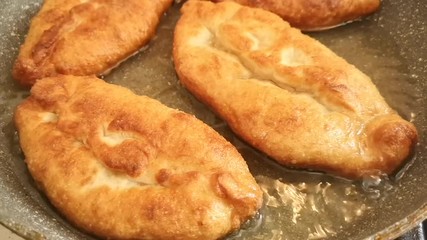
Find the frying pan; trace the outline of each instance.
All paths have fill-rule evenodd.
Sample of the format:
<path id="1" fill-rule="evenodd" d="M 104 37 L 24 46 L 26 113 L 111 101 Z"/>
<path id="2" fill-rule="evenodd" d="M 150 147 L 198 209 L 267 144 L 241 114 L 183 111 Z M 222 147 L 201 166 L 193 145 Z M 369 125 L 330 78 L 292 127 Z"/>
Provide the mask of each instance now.
<path id="1" fill-rule="evenodd" d="M 384 0 L 380 11 L 365 19 L 335 29 L 310 34 L 370 76 L 388 103 L 404 117 L 416 125 L 420 135 L 420 142 L 411 158 L 403 168 L 391 176 L 378 178 L 368 177 L 360 181 L 351 181 L 330 176 L 326 174 L 285 168 L 247 145 L 234 135 L 223 121 L 219 119 L 180 85 L 176 77 L 171 57 L 173 29 L 178 18 L 180 4 L 176 4 L 164 17 L 155 37 L 148 48 L 122 64 L 104 79 L 108 82 L 128 87 L 138 94 L 143 94 L 158 99 L 166 105 L 191 113 L 213 127 L 237 147 L 247 162 L 251 172 L 265 192 L 264 205 L 257 216 L 243 226 L 241 230 L 230 235 L 228 239 L 392 239 L 407 231 L 427 217 L 427 145 L 425 137 L 427 133 L 427 86 L 427 2 L 419 0 Z M 0 132 L 0 222 L 20 235 L 29 239 L 94 239 L 69 224 L 49 203 L 43 194 L 38 191 L 25 165 L 24 157 L 19 147 L 17 136 L 12 120 L 14 109 L 29 93 L 27 89 L 20 88 L 11 78 L 12 65 L 27 31 L 30 19 L 41 6 L 41 1 L 3 0 L 0 11 Z"/>

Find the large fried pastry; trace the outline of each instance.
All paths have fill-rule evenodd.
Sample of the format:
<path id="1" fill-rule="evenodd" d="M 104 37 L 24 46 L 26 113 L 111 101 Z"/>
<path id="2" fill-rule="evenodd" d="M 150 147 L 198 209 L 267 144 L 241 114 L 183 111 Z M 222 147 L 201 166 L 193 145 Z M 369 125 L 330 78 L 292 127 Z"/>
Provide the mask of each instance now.
<path id="1" fill-rule="evenodd" d="M 14 78 L 23 85 L 31 86 L 37 79 L 61 74 L 82 75 L 103 74 L 111 69 L 146 45 L 153 36 L 161 16 L 174 0 L 129 0 L 125 1 L 117 0 L 45 0 L 40 12 L 33 18 L 25 42 L 21 47 L 19 55 L 14 65 L 13 74 Z"/>
<path id="2" fill-rule="evenodd" d="M 181 81 L 190 91 L 227 121 L 231 128 L 246 141 L 284 165 L 325 171 L 349 178 L 358 178 L 368 174 L 391 173 L 400 166 L 410 153 L 417 140 L 417 133 L 415 127 L 395 113 L 386 103 L 368 76 L 363 73 L 317 41 L 303 34 L 276 15 L 260 9 L 245 7 L 232 2 L 214 3 L 202 1 L 191 1 L 186 3 L 182 9 L 182 16 L 175 29 L 174 50 L 173 54 L 176 70 Z"/>
<path id="3" fill-rule="evenodd" d="M 169 108 L 150 98 L 136 95 L 124 88 L 106 83 L 93 77 L 59 76 L 37 81 L 31 91 L 31 96 L 16 109 L 15 120 L 21 144 L 31 174 L 56 208 L 77 226 L 98 236 L 111 239 L 217 239 L 234 230 L 256 213 L 262 202 L 262 193 L 248 169 L 247 165 L 235 148 L 216 132 L 193 116 Z"/>
<path id="4" fill-rule="evenodd" d="M 368 15 L 374 12 L 379 8 L 381 1 L 379 0 L 213 0 L 214 2 L 231 1 L 247 6 L 261 8 L 277 14 L 287 21 L 293 26 L 307 31 L 314 30 L 321 30 L 337 26 L 347 22 L 355 20 Z"/>

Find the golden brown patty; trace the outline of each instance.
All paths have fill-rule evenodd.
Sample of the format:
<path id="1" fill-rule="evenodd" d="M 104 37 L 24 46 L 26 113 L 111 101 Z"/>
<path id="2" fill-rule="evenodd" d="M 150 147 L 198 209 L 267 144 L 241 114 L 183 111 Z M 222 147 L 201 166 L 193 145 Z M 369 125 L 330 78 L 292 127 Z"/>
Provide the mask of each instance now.
<path id="1" fill-rule="evenodd" d="M 19 133 L 20 141 L 31 174 L 56 208 L 78 227 L 98 236 L 115 239 L 217 239 L 236 229 L 260 208 L 262 200 L 262 192 L 249 171 L 247 165 L 235 148 L 216 132 L 193 116 L 169 108 L 150 98 L 136 95 L 124 88 L 106 83 L 94 77 L 59 76 L 40 80 L 33 86 L 30 97 L 17 107 L 15 121 Z"/>
<path id="2" fill-rule="evenodd" d="M 45 0 L 42 9 L 32 20 L 28 35 L 21 49 L 13 70 L 13 77 L 23 85 L 31 86 L 37 79 L 61 74 L 80 75 L 102 74 L 112 68 L 147 44 L 154 34 L 160 18 L 174 0 L 129 0 L 125 1 L 117 0 L 69 0 L 65 1 L 55 0 Z"/>
<path id="3" fill-rule="evenodd" d="M 213 0 L 214 2 L 231 1 L 247 6 L 261 8 L 277 14 L 287 21 L 293 26 L 305 30 L 321 30 L 337 26 L 338 25 L 361 18 L 374 12 L 379 8 L 381 0 Z"/>
<path id="4" fill-rule="evenodd" d="M 191 1 L 186 3 L 182 9 L 182 16 L 175 29 L 174 50 L 174 62 L 180 80 L 190 91 L 225 119 L 233 130 L 250 144 L 266 153 L 281 163 L 290 166 L 320 170 L 351 178 L 357 178 L 367 174 L 392 173 L 408 156 L 417 141 L 417 132 L 414 125 L 404 120 L 391 109 L 380 95 L 370 78 L 338 56 L 317 41 L 303 34 L 276 15 L 261 9 L 245 7 L 232 2 L 214 3 L 203 1 Z"/>

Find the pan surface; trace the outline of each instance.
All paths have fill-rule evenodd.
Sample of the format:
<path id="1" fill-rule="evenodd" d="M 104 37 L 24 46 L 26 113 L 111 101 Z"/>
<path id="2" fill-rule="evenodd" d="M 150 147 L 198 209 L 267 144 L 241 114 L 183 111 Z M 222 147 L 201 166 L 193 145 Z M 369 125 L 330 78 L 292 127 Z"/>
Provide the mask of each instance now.
<path id="1" fill-rule="evenodd" d="M 280 166 L 244 143 L 231 132 L 227 125 L 194 98 L 178 83 L 171 59 L 173 28 L 180 15 L 178 3 L 164 16 L 157 35 L 148 48 L 122 64 L 105 77 L 105 81 L 131 88 L 135 93 L 155 98 L 167 105 L 190 113 L 212 126 L 237 147 L 247 161 L 250 169 L 265 193 L 265 203 L 259 214 L 240 231 L 232 234 L 227 239 L 373 239 L 392 239 L 407 231 L 427 217 L 427 120 L 427 1 L 415 0 L 384 0 L 380 11 L 366 19 L 334 29 L 310 34 L 370 76 L 388 103 L 406 119 L 410 120 L 418 127 L 420 142 L 413 156 L 402 170 L 388 178 L 367 178 L 362 181 L 353 182 L 319 173 L 288 169 Z M 41 6 L 41 1 L 2 0 L 0 13 L 0 222 L 20 235 L 29 239 L 93 239 L 69 224 L 49 203 L 42 193 L 38 191 L 26 167 L 12 119 L 15 107 L 29 94 L 28 90 L 20 88 L 11 77 L 12 64 L 28 29 L 29 21 Z"/>

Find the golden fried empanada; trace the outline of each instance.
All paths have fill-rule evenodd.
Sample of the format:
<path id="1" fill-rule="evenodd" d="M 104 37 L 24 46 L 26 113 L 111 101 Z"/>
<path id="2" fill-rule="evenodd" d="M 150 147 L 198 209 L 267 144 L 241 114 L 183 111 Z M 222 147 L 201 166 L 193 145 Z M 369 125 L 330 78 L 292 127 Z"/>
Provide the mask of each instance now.
<path id="1" fill-rule="evenodd" d="M 231 1 L 247 6 L 261 8 L 277 14 L 287 21 L 293 26 L 308 31 L 328 29 L 345 23 L 351 21 L 355 20 L 373 13 L 380 7 L 381 0 L 213 0 L 214 2 Z"/>
<path id="2" fill-rule="evenodd" d="M 358 178 L 367 174 L 392 173 L 407 158 L 417 141 L 417 132 L 414 126 L 400 117 L 386 103 L 368 76 L 363 73 L 317 41 L 303 34 L 276 15 L 261 9 L 245 7 L 232 2 L 215 3 L 204 1 L 189 1 L 182 7 L 182 15 L 175 29 L 174 50 L 174 62 L 180 80 L 190 91 L 227 121 L 231 128 L 246 141 L 281 163 L 289 166 L 326 171 L 349 178 Z"/>
<path id="3" fill-rule="evenodd" d="M 168 7 L 172 4 L 173 0 L 129 0 L 125 1 L 117 0 L 45 0 L 40 12 L 33 19 L 28 34 L 14 66 L 13 75 L 16 80 L 23 85 L 31 86 L 37 79 L 60 74 L 81 75 L 88 75 L 105 73 L 136 52 L 149 42 L 155 33 L 159 20 Z"/>
<path id="4" fill-rule="evenodd" d="M 235 148 L 215 131 L 191 115 L 169 108 L 150 98 L 136 95 L 123 87 L 112 85 L 94 77 L 58 76 L 39 80 L 32 88 L 30 97 L 17 107 L 15 121 L 19 133 L 20 141 L 31 174 L 56 208 L 78 227 L 103 238 L 114 239 L 217 239 L 236 229 L 260 208 L 262 201 L 262 192 L 249 171 L 247 165 Z"/>

